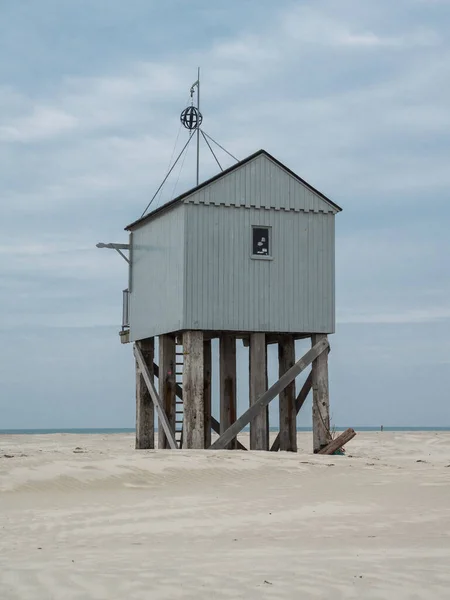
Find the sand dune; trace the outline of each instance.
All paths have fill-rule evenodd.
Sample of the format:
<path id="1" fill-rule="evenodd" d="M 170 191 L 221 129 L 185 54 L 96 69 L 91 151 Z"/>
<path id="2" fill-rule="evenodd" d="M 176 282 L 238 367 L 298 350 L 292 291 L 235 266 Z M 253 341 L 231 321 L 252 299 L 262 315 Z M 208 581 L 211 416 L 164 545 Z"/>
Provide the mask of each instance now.
<path id="1" fill-rule="evenodd" d="M 361 433 L 347 446 L 347 457 L 321 457 L 310 455 L 310 434 L 299 434 L 300 454 L 225 452 L 135 451 L 132 435 L 58 435 L 0 436 L 0 600 L 172 599 L 280 598 L 389 599 L 449 599 L 450 591 L 450 433 Z"/>

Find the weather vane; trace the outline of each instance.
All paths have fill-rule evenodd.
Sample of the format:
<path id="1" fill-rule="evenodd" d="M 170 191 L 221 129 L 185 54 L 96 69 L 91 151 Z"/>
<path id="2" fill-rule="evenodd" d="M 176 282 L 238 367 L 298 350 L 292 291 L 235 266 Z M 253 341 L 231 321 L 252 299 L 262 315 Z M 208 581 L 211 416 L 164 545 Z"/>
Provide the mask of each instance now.
<path id="1" fill-rule="evenodd" d="M 190 105 L 181 112 L 180 119 L 181 123 L 189 132 L 189 137 L 178 156 L 171 166 L 165 177 L 141 215 L 143 217 L 161 190 L 170 175 L 188 147 L 195 133 L 197 137 L 197 152 L 196 181 L 198 186 L 200 181 L 200 133 L 221 171 L 224 171 L 211 145 L 210 141 L 237 162 L 239 162 L 237 158 L 217 142 L 201 128 L 203 117 L 200 111 L 200 68 L 198 68 L 198 78 L 192 85 L 190 89 L 190 97 L 191 101 Z M 194 106 L 194 97 L 195 91 L 197 96 L 197 106 Z"/>
<path id="2" fill-rule="evenodd" d="M 182 111 L 180 118 L 181 122 L 186 129 L 197 132 L 197 186 L 199 183 L 200 147 L 200 125 L 202 124 L 203 118 L 200 109 L 200 68 L 198 68 L 198 77 L 196 82 L 190 87 L 191 105 Z M 195 89 L 197 90 L 197 107 L 194 106 L 193 98 Z"/>

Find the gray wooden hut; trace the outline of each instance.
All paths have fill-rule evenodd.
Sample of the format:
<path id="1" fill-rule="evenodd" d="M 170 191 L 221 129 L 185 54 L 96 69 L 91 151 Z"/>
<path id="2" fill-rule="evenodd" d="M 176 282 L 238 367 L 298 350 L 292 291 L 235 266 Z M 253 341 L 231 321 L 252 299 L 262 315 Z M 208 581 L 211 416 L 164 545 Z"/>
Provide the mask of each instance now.
<path id="1" fill-rule="evenodd" d="M 312 386 L 314 450 L 318 451 L 329 442 L 328 335 L 335 332 L 335 215 L 342 209 L 263 149 L 127 226 L 129 244 L 120 247 L 129 249 L 129 286 L 124 292 L 124 314 L 121 338 L 124 343 L 133 341 L 137 371 L 137 401 L 136 448 L 154 448 L 154 411 L 156 407 L 159 419 L 159 447 L 205 448 L 211 446 L 211 431 L 220 434 L 212 448 L 242 448 L 236 437 L 237 433 L 250 424 L 250 449 L 269 450 L 268 403 L 279 395 L 280 431 L 271 449 L 296 451 L 296 415 Z M 239 418 L 236 414 L 236 343 L 239 338 L 249 345 L 249 409 Z M 219 337 L 220 389 L 220 422 L 211 417 L 211 341 Z M 280 381 L 267 390 L 267 344 L 278 344 Z M 295 339 L 312 338 L 312 349 L 297 362 L 295 355 Z M 312 370 L 299 394 L 295 391 L 295 377 L 311 363 Z M 159 365 L 154 362 L 154 340 L 159 336 Z M 159 390 L 154 386 L 157 376 Z"/>

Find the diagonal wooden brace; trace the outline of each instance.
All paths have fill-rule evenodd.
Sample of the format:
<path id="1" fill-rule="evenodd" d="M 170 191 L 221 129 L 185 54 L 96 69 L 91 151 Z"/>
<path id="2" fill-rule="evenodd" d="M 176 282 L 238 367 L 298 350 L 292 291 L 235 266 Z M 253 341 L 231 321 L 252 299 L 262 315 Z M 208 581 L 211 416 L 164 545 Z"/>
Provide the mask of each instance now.
<path id="1" fill-rule="evenodd" d="M 288 385 L 306 368 L 323 352 L 329 348 L 329 344 L 327 339 L 322 339 L 316 344 L 300 359 L 273 385 L 238 419 L 210 446 L 210 449 L 222 449 L 264 408 Z"/>
<path id="2" fill-rule="evenodd" d="M 178 448 L 175 438 L 175 436 L 166 414 L 161 404 L 160 399 L 153 384 L 149 370 L 144 360 L 143 356 L 139 347 L 135 343 L 133 351 L 135 357 L 151 397 L 170 446 L 173 450 Z"/>
<path id="3" fill-rule="evenodd" d="M 213 417 L 211 417 L 211 425 L 214 432 L 220 435 L 220 423 Z M 245 451 L 247 451 L 247 448 L 238 440 L 236 441 L 237 447 L 237 449 Z"/>
<path id="4" fill-rule="evenodd" d="M 312 372 L 310 372 L 301 389 L 297 397 L 295 406 L 296 410 L 296 414 L 298 414 L 302 407 L 312 387 Z M 273 443 L 270 449 L 271 452 L 278 451 L 280 448 L 280 435 L 279 432 Z"/>

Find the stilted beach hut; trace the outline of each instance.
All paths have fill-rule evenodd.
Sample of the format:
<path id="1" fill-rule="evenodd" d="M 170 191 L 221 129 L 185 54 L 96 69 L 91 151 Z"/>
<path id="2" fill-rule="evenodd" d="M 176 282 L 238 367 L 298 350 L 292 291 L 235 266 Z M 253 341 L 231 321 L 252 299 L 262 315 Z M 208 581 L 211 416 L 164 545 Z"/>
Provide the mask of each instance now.
<path id="1" fill-rule="evenodd" d="M 313 445 L 316 453 L 330 441 L 328 367 L 329 335 L 335 332 L 335 216 L 341 208 L 265 150 L 260 150 L 127 225 L 129 243 L 105 245 L 119 250 L 129 263 L 129 282 L 124 294 L 121 342 L 133 344 L 136 361 L 136 448 L 154 448 L 155 409 L 158 417 L 158 448 L 243 448 L 236 435 L 246 426 L 250 426 L 250 449 L 296 451 L 296 417 L 310 390 L 313 394 Z M 242 415 L 236 415 L 236 345 L 241 339 L 249 348 L 249 375 L 248 408 Z M 220 420 L 211 416 L 211 339 L 219 339 Z M 268 389 L 267 378 L 267 348 L 269 344 L 278 344 L 279 380 Z M 279 434 L 270 448 L 268 406 L 275 397 L 279 397 Z M 197 133 L 197 145 L 202 134 L 200 109 L 192 106 L 187 116 L 191 137 Z M 312 348 L 297 361 L 295 355 L 295 339 L 311 338 Z M 295 377 L 311 365 L 311 372 L 301 390 L 295 390 Z M 154 361 L 155 338 L 159 338 L 159 362 Z M 219 434 L 211 445 L 212 432 Z"/>

